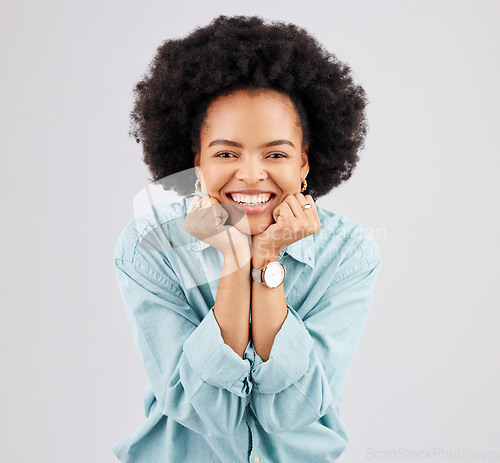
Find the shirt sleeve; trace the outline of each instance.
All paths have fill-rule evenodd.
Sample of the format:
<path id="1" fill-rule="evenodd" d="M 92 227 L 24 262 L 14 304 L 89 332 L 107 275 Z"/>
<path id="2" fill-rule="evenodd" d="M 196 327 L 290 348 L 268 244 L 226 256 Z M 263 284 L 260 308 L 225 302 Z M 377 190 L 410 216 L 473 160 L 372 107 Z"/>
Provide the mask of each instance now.
<path id="1" fill-rule="evenodd" d="M 148 264 L 136 257 L 133 261 L 115 259 L 117 278 L 134 338 L 155 396 L 164 414 L 192 430 L 206 436 L 224 436 L 234 433 L 242 420 L 252 387 L 250 379 L 250 347 L 245 352 L 245 358 L 241 358 L 224 342 L 212 308 L 202 320 L 196 323 L 191 309 L 180 286 Z"/>
<path id="2" fill-rule="evenodd" d="M 373 293 L 375 281 L 380 268 L 380 260 L 370 263 L 366 261 L 342 273 L 342 278 L 334 279 L 318 302 L 303 320 L 289 304 L 287 316 L 276 336 L 268 359 L 265 363 L 255 351 L 251 377 L 254 384 L 250 405 L 262 426 L 269 434 L 299 429 L 311 424 L 333 409 L 337 402 L 363 328 Z"/>

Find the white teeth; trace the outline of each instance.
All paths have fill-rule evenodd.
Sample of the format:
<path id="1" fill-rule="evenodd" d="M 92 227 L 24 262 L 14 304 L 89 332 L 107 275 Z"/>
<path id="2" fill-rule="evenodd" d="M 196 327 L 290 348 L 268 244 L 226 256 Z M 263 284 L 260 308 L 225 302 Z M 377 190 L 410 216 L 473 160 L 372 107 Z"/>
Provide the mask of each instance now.
<path id="1" fill-rule="evenodd" d="M 257 205 L 265 203 L 269 201 L 271 197 L 270 193 L 255 195 L 247 195 L 236 193 L 229 194 L 234 202 L 241 204 L 250 205 Z"/>

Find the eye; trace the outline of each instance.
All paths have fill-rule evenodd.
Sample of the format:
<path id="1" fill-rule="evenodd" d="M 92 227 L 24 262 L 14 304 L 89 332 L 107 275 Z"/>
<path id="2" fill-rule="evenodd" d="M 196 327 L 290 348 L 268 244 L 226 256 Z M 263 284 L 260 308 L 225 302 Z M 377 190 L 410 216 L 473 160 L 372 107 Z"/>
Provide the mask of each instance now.
<path id="1" fill-rule="evenodd" d="M 225 158 L 234 157 L 234 155 L 232 153 L 228 152 L 220 152 L 222 153 L 218 153 L 213 157 L 218 157 Z"/>
<path id="2" fill-rule="evenodd" d="M 274 159 L 283 158 L 287 158 L 288 156 L 282 153 L 273 153 L 268 156 Z"/>

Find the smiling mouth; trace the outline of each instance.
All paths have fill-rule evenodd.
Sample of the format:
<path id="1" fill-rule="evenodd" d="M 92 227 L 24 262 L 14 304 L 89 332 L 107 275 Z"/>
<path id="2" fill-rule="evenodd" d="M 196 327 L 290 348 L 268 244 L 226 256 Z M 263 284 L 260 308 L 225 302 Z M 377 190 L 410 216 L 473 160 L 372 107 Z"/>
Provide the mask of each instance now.
<path id="1" fill-rule="evenodd" d="M 237 204 L 244 206 L 257 206 L 265 204 L 272 200 L 275 195 L 272 193 L 254 194 L 250 195 L 235 193 L 227 193 L 227 197 L 232 201 Z"/>

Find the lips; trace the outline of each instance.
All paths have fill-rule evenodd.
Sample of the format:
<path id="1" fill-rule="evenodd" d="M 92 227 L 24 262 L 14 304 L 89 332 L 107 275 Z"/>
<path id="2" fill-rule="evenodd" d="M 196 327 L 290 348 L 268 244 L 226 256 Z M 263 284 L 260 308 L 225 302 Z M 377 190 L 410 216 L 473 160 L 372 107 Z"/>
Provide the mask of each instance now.
<path id="1" fill-rule="evenodd" d="M 254 206 L 268 202 L 272 196 L 272 193 L 251 194 L 233 193 L 228 193 L 228 195 L 232 201 L 244 205 L 249 205 Z"/>
<path id="2" fill-rule="evenodd" d="M 252 190 L 249 189 L 245 190 L 234 190 L 226 194 L 228 198 L 238 209 L 242 210 L 249 215 L 260 214 L 268 210 L 271 206 L 276 196 L 273 192 L 264 190 Z"/>

